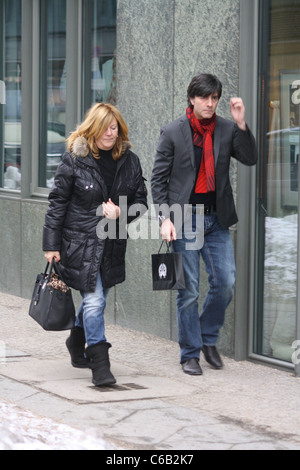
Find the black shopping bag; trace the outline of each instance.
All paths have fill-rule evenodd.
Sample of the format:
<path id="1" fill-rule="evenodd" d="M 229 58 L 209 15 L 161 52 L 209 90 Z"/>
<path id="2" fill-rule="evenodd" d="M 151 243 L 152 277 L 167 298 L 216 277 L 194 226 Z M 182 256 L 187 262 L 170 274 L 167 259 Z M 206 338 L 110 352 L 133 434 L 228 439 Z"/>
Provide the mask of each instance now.
<path id="1" fill-rule="evenodd" d="M 74 327 L 75 321 L 75 307 L 73 301 L 71 290 L 65 283 L 62 278 L 59 268 L 54 259 L 53 260 L 48 274 L 49 263 L 48 262 L 44 273 L 38 274 L 36 281 L 29 310 L 29 314 L 45 331 L 61 331 L 68 330 Z M 53 268 L 56 273 L 53 273 Z"/>
<path id="2" fill-rule="evenodd" d="M 161 249 L 164 242 L 163 242 L 158 253 L 152 255 L 152 272 L 153 290 L 172 290 L 185 289 L 185 279 L 183 267 L 182 254 L 180 253 L 170 252 L 169 247 L 167 243 L 168 249 L 166 253 L 161 253 Z"/>

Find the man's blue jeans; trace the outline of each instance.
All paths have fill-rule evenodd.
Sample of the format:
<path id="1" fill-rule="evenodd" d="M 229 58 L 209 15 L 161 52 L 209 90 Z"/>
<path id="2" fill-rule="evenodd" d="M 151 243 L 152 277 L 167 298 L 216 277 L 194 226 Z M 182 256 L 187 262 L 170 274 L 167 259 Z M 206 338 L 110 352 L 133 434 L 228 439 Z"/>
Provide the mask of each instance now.
<path id="1" fill-rule="evenodd" d="M 216 214 L 204 215 L 204 246 L 200 249 L 187 250 L 188 245 L 196 241 L 187 239 L 183 230 L 182 239 L 173 242 L 173 251 L 182 253 L 186 284 L 186 289 L 178 291 L 177 301 L 178 337 L 181 353 L 181 363 L 193 358 L 199 359 L 202 346 L 216 346 L 220 329 L 224 323 L 226 309 L 231 301 L 233 296 L 235 283 L 235 264 L 232 240 L 228 229 L 224 229 L 220 226 Z M 199 319 L 199 309 L 198 305 L 199 295 L 200 267 L 200 255 L 203 259 L 208 273 L 209 290 L 204 303 L 202 313 Z M 193 231 L 196 232 L 196 214 L 193 212 Z"/>
<path id="2" fill-rule="evenodd" d="M 87 345 L 90 346 L 97 344 L 100 342 L 106 341 L 105 332 L 104 312 L 106 305 L 106 301 L 109 289 L 103 289 L 100 272 L 98 274 L 95 292 L 89 293 L 81 292 L 82 298 L 82 302 L 78 311 L 75 326 L 79 327 L 84 329 Z"/>

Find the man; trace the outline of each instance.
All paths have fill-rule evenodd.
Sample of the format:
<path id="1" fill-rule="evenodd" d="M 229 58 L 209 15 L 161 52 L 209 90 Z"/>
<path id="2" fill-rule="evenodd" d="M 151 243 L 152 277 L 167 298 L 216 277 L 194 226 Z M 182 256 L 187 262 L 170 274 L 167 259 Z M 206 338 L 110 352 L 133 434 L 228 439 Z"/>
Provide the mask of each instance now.
<path id="1" fill-rule="evenodd" d="M 200 74 L 192 79 L 187 91 L 188 107 L 184 116 L 162 128 L 154 165 L 151 184 L 154 204 L 159 206 L 159 216 L 162 239 L 171 242 L 175 252 L 182 252 L 186 288 L 178 291 L 177 300 L 178 335 L 181 356 L 180 360 L 184 372 L 191 375 L 203 375 L 199 362 L 201 349 L 209 365 L 216 369 L 222 369 L 223 363 L 216 347 L 220 329 L 224 323 L 226 309 L 233 297 L 235 282 L 235 264 L 232 241 L 228 228 L 238 221 L 233 198 L 229 175 L 231 156 L 249 167 L 257 162 L 257 151 L 254 137 L 245 123 L 245 108 L 241 98 L 232 98 L 230 102 L 232 118 L 235 122 L 223 119 L 215 114 L 222 94 L 222 84 L 218 78 L 209 74 Z M 191 238 L 184 225 L 180 228 L 172 218 L 169 208 L 175 204 L 180 205 L 183 215 L 182 220 L 186 220 L 187 206 L 192 207 L 192 226 L 195 234 L 197 230 L 197 207 L 204 207 L 204 243 L 202 247 L 190 246 Z M 200 269 L 200 255 L 203 259 L 209 276 L 209 289 L 200 318 L 198 308 Z"/>

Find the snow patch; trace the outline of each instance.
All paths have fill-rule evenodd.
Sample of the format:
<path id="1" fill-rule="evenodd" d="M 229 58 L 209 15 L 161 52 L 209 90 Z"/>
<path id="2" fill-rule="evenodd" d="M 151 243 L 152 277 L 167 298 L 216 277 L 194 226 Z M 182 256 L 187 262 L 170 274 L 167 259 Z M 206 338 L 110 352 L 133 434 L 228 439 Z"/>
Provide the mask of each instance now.
<path id="1" fill-rule="evenodd" d="M 14 405 L 0 403 L 0 451 L 3 450 L 109 450 L 116 449 L 101 438 L 97 433 L 97 431 L 91 430 L 84 432 L 66 425 L 54 421 L 50 419 L 37 416 L 28 411 L 24 411 Z"/>

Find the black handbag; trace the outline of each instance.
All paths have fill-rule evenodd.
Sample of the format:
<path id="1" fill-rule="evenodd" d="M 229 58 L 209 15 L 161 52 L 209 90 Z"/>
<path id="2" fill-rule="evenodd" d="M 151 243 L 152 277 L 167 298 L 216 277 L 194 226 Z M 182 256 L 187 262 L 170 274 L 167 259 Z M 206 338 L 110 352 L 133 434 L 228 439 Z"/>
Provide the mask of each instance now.
<path id="1" fill-rule="evenodd" d="M 161 245 L 158 254 L 152 254 L 152 275 L 153 289 L 154 291 L 161 290 L 174 290 L 185 289 L 185 277 L 184 273 L 182 257 L 182 253 L 170 252 L 169 244 L 167 243 L 167 253 L 161 253 L 162 247 L 164 243 L 163 241 Z"/>
<path id="2" fill-rule="evenodd" d="M 49 264 L 48 262 L 44 273 L 38 274 L 36 281 L 29 310 L 29 314 L 45 331 L 61 331 L 68 330 L 74 327 L 75 321 L 75 307 L 73 301 L 71 289 L 64 282 L 58 266 L 53 258 L 48 274 Z"/>

